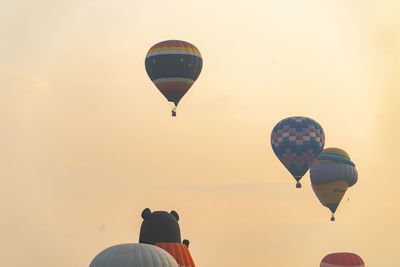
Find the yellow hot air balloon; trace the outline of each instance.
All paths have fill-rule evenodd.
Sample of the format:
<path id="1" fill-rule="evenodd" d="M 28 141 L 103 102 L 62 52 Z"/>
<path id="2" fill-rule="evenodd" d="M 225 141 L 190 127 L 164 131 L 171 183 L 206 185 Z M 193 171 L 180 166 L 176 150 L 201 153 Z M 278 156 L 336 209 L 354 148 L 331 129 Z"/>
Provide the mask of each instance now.
<path id="1" fill-rule="evenodd" d="M 313 190 L 321 203 L 323 205 L 331 210 L 332 214 L 331 221 L 335 220 L 334 214 L 345 193 L 349 187 L 355 184 L 358 178 L 358 174 L 354 164 L 350 159 L 349 155 L 343 150 L 338 148 L 325 148 L 310 169 L 310 177 Z"/>

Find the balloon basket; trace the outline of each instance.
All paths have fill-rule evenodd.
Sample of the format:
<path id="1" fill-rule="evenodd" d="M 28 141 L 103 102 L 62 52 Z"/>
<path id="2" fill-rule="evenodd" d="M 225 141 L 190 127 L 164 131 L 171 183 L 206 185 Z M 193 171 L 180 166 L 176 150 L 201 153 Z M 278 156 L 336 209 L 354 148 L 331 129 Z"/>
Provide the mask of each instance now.
<path id="1" fill-rule="evenodd" d="M 301 188 L 301 183 L 299 182 L 296 183 L 296 188 Z"/>
<path id="2" fill-rule="evenodd" d="M 333 214 L 330 220 L 332 221 L 335 221 L 335 218 Z"/>
<path id="3" fill-rule="evenodd" d="M 171 112 L 172 112 L 172 117 L 176 117 L 176 110 L 174 107 Z"/>

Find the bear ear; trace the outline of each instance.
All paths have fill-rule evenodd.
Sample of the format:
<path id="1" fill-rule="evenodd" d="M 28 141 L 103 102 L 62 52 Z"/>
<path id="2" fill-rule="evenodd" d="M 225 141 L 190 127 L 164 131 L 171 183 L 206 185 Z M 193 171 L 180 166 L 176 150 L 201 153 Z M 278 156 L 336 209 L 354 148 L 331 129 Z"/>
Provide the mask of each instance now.
<path id="1" fill-rule="evenodd" d="M 173 210 L 169 213 L 171 214 L 175 217 L 177 221 L 179 221 L 179 217 L 178 213 L 174 210 Z"/>
<path id="2" fill-rule="evenodd" d="M 149 208 L 145 208 L 142 212 L 142 213 L 141 215 L 144 220 L 148 219 L 149 218 L 151 214 L 151 210 Z"/>

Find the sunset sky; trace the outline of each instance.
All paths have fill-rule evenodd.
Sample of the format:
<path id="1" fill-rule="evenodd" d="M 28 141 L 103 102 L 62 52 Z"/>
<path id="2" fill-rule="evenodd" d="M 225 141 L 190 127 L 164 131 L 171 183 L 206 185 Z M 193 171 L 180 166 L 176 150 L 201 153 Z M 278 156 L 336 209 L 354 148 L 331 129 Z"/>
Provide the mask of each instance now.
<path id="1" fill-rule="evenodd" d="M 2 0 L 0 13 L 0 266 L 65 267 L 87 266 L 100 251 L 115 244 L 138 242 L 142 209 L 175 211 L 179 213 L 182 237 L 190 240 L 190 251 L 197 267 L 238 267 L 242 266 L 307 267 L 318 266 L 325 254 L 342 251 L 354 252 L 361 256 L 368 267 L 399 267 L 400 213 L 399 174 L 400 120 L 400 2 L 396 0 L 263 0 L 201 1 L 75 0 L 65 1 L 43 0 Z M 330 222 L 330 211 L 321 205 L 311 189 L 309 173 L 303 177 L 301 190 L 295 188 L 295 181 L 275 156 L 270 145 L 270 132 L 281 119 L 297 115 L 309 117 L 320 123 L 326 134 L 325 147 L 339 147 L 348 152 L 359 173 L 359 182 L 348 190 L 336 214 L 336 222 Z M 158 42 L 171 39 L 185 40 L 197 46 L 203 56 L 203 70 L 195 84 L 180 102 L 177 117 L 171 118 L 171 106 L 147 76 L 144 65 L 145 56 L 150 47 Z"/>

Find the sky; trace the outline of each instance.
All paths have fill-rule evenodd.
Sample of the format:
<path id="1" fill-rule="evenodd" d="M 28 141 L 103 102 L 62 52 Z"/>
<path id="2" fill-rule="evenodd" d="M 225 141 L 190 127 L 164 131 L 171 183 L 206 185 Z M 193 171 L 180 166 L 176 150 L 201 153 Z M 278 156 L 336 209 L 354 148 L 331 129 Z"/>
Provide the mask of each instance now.
<path id="1" fill-rule="evenodd" d="M 369 266 L 399 266 L 398 245 L 400 231 L 398 161 L 400 118 L 400 3 L 396 0 L 309 0 L 163 1 L 87 0 L 55 1 L 51 0 L 21 1 L 2 0 L 0 12 L 0 235 L 0 265 L 13 267 L 26 266 L 87 266 L 100 251 L 115 244 L 138 242 L 142 209 L 175 211 L 179 213 L 182 238 L 190 239 L 190 252 L 197 266 L 253 266 L 299 267 L 318 266 L 325 254 L 347 250 L 359 254 Z M 330 211 L 321 205 L 311 189 L 308 172 L 303 178 L 301 190 L 295 188 L 295 181 L 275 156 L 270 145 L 270 132 L 281 119 L 295 115 L 307 116 L 319 122 L 325 131 L 327 147 L 340 147 L 348 152 L 359 173 L 359 182 L 348 190 L 336 213 L 336 222 L 330 222 Z M 171 118 L 171 106 L 151 82 L 144 68 L 145 54 L 157 42 L 170 39 L 185 40 L 197 46 L 203 56 L 203 70 L 195 84 L 180 102 L 177 117 Z"/>

